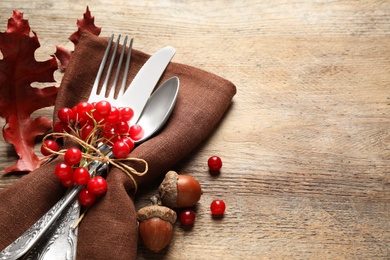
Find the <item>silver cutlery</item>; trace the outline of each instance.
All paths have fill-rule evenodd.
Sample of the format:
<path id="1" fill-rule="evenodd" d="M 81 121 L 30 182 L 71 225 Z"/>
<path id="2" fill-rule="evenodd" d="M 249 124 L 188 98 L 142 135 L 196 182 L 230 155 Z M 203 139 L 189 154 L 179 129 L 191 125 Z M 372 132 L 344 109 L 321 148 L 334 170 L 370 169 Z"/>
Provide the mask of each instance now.
<path id="1" fill-rule="evenodd" d="M 20 257 L 37 244 L 37 243 L 55 223 L 58 220 L 62 213 L 74 199 L 82 187 L 75 186 L 56 204 L 40 219 L 21 236 L 0 253 L 0 259 L 16 259 Z M 147 61 L 134 80 L 140 83 L 142 78 L 148 78 L 147 92 L 151 93 L 174 53 L 174 49 L 170 47 L 166 49 L 170 54 L 161 55 L 162 52 L 158 52 Z M 150 105 L 149 111 L 159 111 L 160 122 L 154 125 L 155 129 L 150 131 L 149 136 L 145 133 L 144 138 L 137 143 L 147 139 L 165 123 L 169 114 L 164 115 L 161 119 L 161 110 L 154 105 Z M 148 99 L 144 97 L 139 99 L 135 92 L 131 99 L 119 98 L 127 106 L 132 107 L 131 100 L 141 100 L 136 102 L 138 109 L 137 114 L 141 115 L 144 105 Z M 112 35 L 103 59 L 102 64 L 99 70 L 96 81 L 100 82 L 100 77 L 104 67 L 104 63 L 106 62 L 113 38 Z M 101 91 L 101 94 L 97 94 L 97 82 L 94 86 L 89 100 L 100 100 L 105 99 L 105 91 Z M 75 253 L 77 238 L 77 229 L 71 238 L 72 249 Z M 101 163 L 91 163 L 90 174 L 101 167 Z M 168 81 L 167 85 L 176 85 L 178 89 L 179 80 L 176 77 Z M 139 91 L 145 91 L 145 86 L 132 84 L 128 89 L 139 88 Z M 79 207 L 72 206 L 68 211 L 79 213 Z M 173 100 L 171 99 L 170 103 L 164 103 L 169 105 L 167 111 L 172 111 Z M 122 61 L 126 44 L 124 44 L 120 58 Z M 122 84 L 119 96 L 124 92 L 124 87 L 125 83 Z M 144 120 L 149 121 L 150 116 L 147 112 Z M 100 149 L 111 149 L 106 144 Z M 108 99 L 113 98 L 113 91 L 111 91 Z M 130 52 L 126 63 L 127 71 L 128 67 Z M 114 54 L 117 50 L 119 41 L 119 37 L 114 52 Z M 156 91 L 154 96 L 158 97 L 157 93 L 166 93 L 164 92 Z M 162 61 L 154 56 L 162 56 Z M 103 90 L 108 86 L 104 83 Z M 113 81 L 116 85 L 117 78 Z M 153 99 L 150 96 L 150 103 Z M 113 54 L 112 62 L 115 58 Z M 108 73 L 111 73 L 111 69 L 109 69 Z M 113 105 L 117 105 L 115 100 Z M 174 96 L 175 101 L 177 92 Z M 119 75 L 117 72 L 116 78 Z"/>
<path id="2" fill-rule="evenodd" d="M 32 259 L 37 260 L 48 259 L 66 259 L 68 260 L 75 259 L 76 255 L 77 235 L 77 229 L 72 229 L 79 216 L 79 204 L 76 200 L 61 216 L 57 223 L 53 224 L 54 230 L 47 231 L 45 238 L 40 240 L 40 242 L 22 258 L 23 260 Z M 165 124 L 169 118 L 175 105 L 179 88 L 179 79 L 176 77 L 172 77 L 163 83 L 152 95 L 147 102 L 143 112 L 137 123 L 142 126 L 145 132 L 144 136 L 138 143 L 144 142 L 145 141 L 157 133 Z M 107 165 L 106 164 L 98 170 L 100 172 L 105 170 Z"/>
<path id="3" fill-rule="evenodd" d="M 58 220 L 54 222 L 44 234 L 28 252 L 24 255 L 23 259 L 42 259 L 45 257 L 49 257 L 49 259 L 58 258 L 69 259 L 74 259 L 77 246 L 77 237 L 78 229 L 71 229 L 78 221 L 80 213 L 80 205 L 77 199 L 72 202 L 73 203 L 64 210 L 60 215 Z M 125 64 L 124 74 L 117 98 L 114 97 L 114 95 L 119 78 L 119 74 L 123 61 L 127 44 L 128 36 L 125 37 L 120 54 L 118 65 L 113 82 L 109 90 L 110 90 L 108 97 L 106 97 L 108 89 L 108 82 L 111 76 L 119 46 L 121 35 L 118 36 L 109 64 L 104 82 L 99 91 L 99 86 L 102 80 L 101 79 L 109 57 L 114 35 L 111 35 L 96 76 L 88 101 L 90 103 L 106 100 L 116 107 L 117 99 L 123 96 L 125 88 L 128 71 L 129 70 L 133 39 L 130 40 L 129 49 Z M 52 255 L 53 250 L 50 249 L 58 247 L 59 245 L 62 249 L 62 252 L 55 252 L 58 253 L 62 253 L 59 255 Z M 91 170 L 97 170 L 99 163 L 90 167 L 90 174 L 92 174 Z M 101 167 L 99 174 L 107 167 Z M 106 149 L 110 149 L 108 147 L 102 147 L 98 150 Z"/>
<path id="4" fill-rule="evenodd" d="M 175 49 L 171 46 L 167 46 L 157 51 L 157 52 L 152 55 L 142 67 L 133 80 L 121 99 L 123 103 L 132 108 L 134 112 L 134 117 L 130 120 L 130 124 L 134 124 L 138 121 L 147 101 L 161 76 L 165 69 L 168 65 L 175 53 Z"/>

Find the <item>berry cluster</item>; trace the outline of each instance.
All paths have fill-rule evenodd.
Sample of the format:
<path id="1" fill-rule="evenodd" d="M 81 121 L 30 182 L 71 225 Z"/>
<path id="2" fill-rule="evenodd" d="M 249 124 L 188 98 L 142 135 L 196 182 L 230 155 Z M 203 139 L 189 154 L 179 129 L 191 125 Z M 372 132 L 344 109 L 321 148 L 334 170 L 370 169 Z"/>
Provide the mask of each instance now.
<path id="1" fill-rule="evenodd" d="M 81 102 L 72 108 L 63 107 L 59 110 L 57 115 L 59 120 L 53 127 L 54 133 L 68 133 L 78 139 L 83 141 L 86 146 L 81 145 L 81 148 L 72 147 L 63 151 L 64 161 L 59 163 L 55 169 L 55 174 L 64 186 L 69 187 L 77 185 L 85 186 L 79 194 L 79 200 L 82 205 L 87 206 L 92 205 L 98 196 L 106 192 L 107 188 L 107 182 L 103 177 L 99 176 L 90 175 L 87 167 L 89 163 L 86 155 L 94 154 L 99 147 L 104 143 L 112 146 L 112 150 L 114 157 L 119 159 L 126 158 L 134 147 L 134 142 L 141 139 L 143 135 L 143 131 L 141 127 L 137 125 L 130 126 L 128 122 L 132 119 L 134 112 L 130 107 L 116 108 L 106 101 L 100 101 L 95 103 Z M 59 146 L 56 141 L 47 139 L 42 143 L 41 152 L 44 156 L 50 156 L 53 152 L 59 152 Z M 90 149 L 93 146 L 96 150 Z"/>
<path id="2" fill-rule="evenodd" d="M 96 200 L 97 196 L 102 194 L 106 192 L 107 188 L 107 182 L 103 177 L 99 176 L 91 176 L 87 168 L 83 166 L 79 166 L 82 156 L 82 152 L 77 148 L 73 147 L 68 149 L 67 149 L 64 155 L 64 162 L 58 163 L 55 169 L 54 173 L 60 180 L 63 185 L 67 187 L 73 186 L 74 184 L 78 185 L 85 186 L 80 192 L 78 198 L 81 205 L 85 206 L 89 206 L 93 204 Z"/>
<path id="3" fill-rule="evenodd" d="M 74 184 L 78 185 L 85 186 L 79 193 L 79 200 L 80 204 L 84 206 L 88 206 L 92 205 L 95 201 L 98 195 L 105 193 L 107 189 L 107 182 L 103 177 L 99 176 L 95 176 L 91 177 L 89 172 L 87 168 L 81 165 L 81 161 L 83 156 L 81 150 L 75 147 L 71 147 L 64 152 L 64 161 L 57 164 L 55 168 L 54 173 L 64 186 L 69 187 L 73 186 Z M 45 140 L 41 146 L 41 150 L 42 154 L 47 156 L 51 154 L 51 151 L 59 152 L 59 145 L 55 141 L 51 140 Z"/>
<path id="4" fill-rule="evenodd" d="M 143 131 L 140 125 L 134 125 L 130 126 L 128 122 L 132 119 L 134 113 L 132 109 L 128 107 L 117 108 L 113 106 L 107 101 L 100 101 L 96 103 L 81 102 L 72 108 L 63 107 L 58 112 L 58 117 L 60 121 L 54 125 L 54 132 L 71 132 L 72 128 L 76 130 L 74 134 L 86 142 L 95 146 L 102 141 L 112 145 L 112 149 L 113 153 L 116 158 L 125 158 L 134 147 L 134 141 L 140 140 L 143 136 Z"/>

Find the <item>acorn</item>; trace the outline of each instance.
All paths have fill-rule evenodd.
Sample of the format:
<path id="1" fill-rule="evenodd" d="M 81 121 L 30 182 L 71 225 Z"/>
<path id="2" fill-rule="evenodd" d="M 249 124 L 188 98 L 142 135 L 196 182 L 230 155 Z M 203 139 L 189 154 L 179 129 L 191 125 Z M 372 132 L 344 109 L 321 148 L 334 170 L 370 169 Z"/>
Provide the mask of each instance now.
<path id="1" fill-rule="evenodd" d="M 164 206 L 156 205 L 152 205 L 140 209 L 137 213 L 137 218 L 139 222 L 139 232 L 140 238 L 144 246 L 154 252 L 158 252 L 165 248 L 171 241 L 173 233 L 173 225 L 177 218 L 176 212 L 169 208 Z"/>
<path id="2" fill-rule="evenodd" d="M 197 204 L 203 192 L 199 183 L 196 179 L 188 175 L 182 174 L 178 174 L 174 171 L 169 171 L 166 175 L 163 181 L 159 187 L 159 194 L 162 204 L 168 207 L 173 208 L 178 208 L 191 207 Z"/>

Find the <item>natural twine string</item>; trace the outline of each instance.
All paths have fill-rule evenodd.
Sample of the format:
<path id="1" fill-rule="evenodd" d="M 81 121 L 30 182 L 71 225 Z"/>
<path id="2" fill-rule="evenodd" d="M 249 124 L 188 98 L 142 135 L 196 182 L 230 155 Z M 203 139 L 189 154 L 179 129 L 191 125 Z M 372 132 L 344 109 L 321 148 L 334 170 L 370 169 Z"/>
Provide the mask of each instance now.
<path id="1" fill-rule="evenodd" d="M 124 172 L 132 181 L 134 185 L 135 193 L 137 192 L 138 186 L 133 176 L 134 175 L 138 176 L 142 176 L 146 174 L 148 170 L 148 164 L 145 160 L 137 158 L 132 158 L 130 157 L 121 159 L 111 158 L 107 156 L 94 146 L 88 143 L 74 135 L 64 132 L 62 133 L 51 133 L 46 135 L 43 139 L 42 143 L 48 138 L 52 136 L 56 138 L 69 138 L 88 150 L 92 150 L 93 152 L 92 154 L 88 153 L 82 153 L 82 157 L 90 161 L 98 161 L 104 163 L 108 163 L 118 168 Z M 145 166 L 144 171 L 140 172 L 124 163 L 129 161 L 138 162 L 142 162 Z M 53 157 L 57 155 L 64 155 L 67 149 L 63 149 L 58 151 L 51 150 L 49 147 L 45 146 L 46 149 L 51 152 L 51 155 L 46 156 L 43 158 L 48 158 Z"/>

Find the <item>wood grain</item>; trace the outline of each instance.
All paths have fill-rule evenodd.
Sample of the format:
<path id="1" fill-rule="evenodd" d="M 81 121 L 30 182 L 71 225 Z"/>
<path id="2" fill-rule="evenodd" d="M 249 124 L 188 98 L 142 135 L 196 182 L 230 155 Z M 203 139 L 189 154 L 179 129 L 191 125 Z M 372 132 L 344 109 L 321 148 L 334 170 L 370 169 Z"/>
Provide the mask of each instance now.
<path id="1" fill-rule="evenodd" d="M 390 149 L 390 46 L 390 3 L 386 1 L 317 0 L 271 1 L 179 1 L 175 0 L 155 1 L 80 1 L 69 0 L 57 1 L 17 1 L 1 0 L 0 30 L 5 32 L 7 20 L 15 9 L 22 11 L 39 38 L 41 45 L 35 56 L 42 61 L 54 53 L 56 45 L 73 48 L 67 37 L 76 30 L 76 20 L 81 18 L 88 4 L 97 25 L 102 27 L 102 36 L 120 32 L 135 37 L 135 48 L 151 53 L 165 45 L 173 45 L 178 52 L 173 60 L 201 68 L 231 80 L 237 87 L 238 91 L 228 112 L 207 140 L 174 169 L 182 173 L 188 173 L 199 179 L 205 192 L 196 210 L 197 218 L 195 226 L 187 231 L 176 222 L 174 239 L 169 248 L 156 255 L 139 245 L 138 259 L 390 259 Z M 211 201 L 216 198 L 225 200 L 228 209 L 223 219 L 212 219 L 208 208 Z M 17 158 L 12 148 L 0 138 L 1 169 L 10 166 Z M 209 175 L 206 164 L 208 157 L 215 154 L 223 159 L 223 171 L 217 176 Z M 137 208 L 148 204 L 148 198 L 156 192 L 157 184 L 137 196 Z M 5 188 L 21 178 L 19 174 L 1 174 L 0 188 Z M 48 108 L 36 113 L 51 116 L 52 109 Z M 59 82 L 63 75 L 56 71 L 56 77 Z"/>

